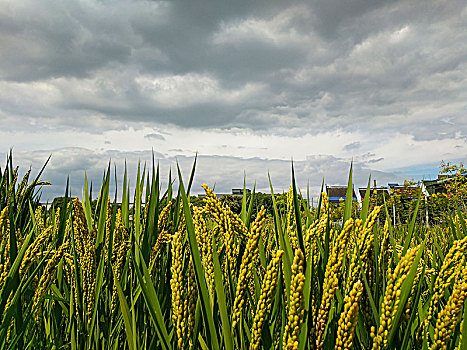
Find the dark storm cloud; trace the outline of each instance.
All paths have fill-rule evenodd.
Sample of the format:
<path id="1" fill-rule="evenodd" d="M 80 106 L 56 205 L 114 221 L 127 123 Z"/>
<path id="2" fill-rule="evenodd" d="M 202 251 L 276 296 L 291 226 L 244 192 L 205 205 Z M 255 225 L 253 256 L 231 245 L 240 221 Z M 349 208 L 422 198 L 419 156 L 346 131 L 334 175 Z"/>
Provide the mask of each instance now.
<path id="1" fill-rule="evenodd" d="M 416 140 L 444 139 L 465 136 L 467 128 L 467 9 L 462 1 L 310 1 L 277 2 L 257 1 L 224 2 L 211 0 L 186 2 L 132 1 L 73 1 L 59 2 L 45 1 L 4 1 L 0 7 L 0 111 L 4 117 L 23 121 L 14 127 L 21 129 L 39 119 L 53 128 L 68 127 L 90 131 L 96 128 L 94 123 L 83 123 L 81 118 L 106 120 L 102 128 L 125 127 L 120 123 L 137 122 L 167 124 L 196 128 L 246 128 L 268 133 L 318 133 L 332 129 L 355 130 L 388 130 L 414 135 Z"/>

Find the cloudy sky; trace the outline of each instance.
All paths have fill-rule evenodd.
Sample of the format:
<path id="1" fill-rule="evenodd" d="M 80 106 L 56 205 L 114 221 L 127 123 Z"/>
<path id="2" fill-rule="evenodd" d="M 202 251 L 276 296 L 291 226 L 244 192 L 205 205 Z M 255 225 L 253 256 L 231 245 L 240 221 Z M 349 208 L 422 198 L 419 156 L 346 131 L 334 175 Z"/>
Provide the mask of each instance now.
<path id="1" fill-rule="evenodd" d="M 353 158 L 357 185 L 365 183 L 370 171 L 380 184 L 412 177 L 434 177 L 441 160 L 464 161 L 467 155 L 467 7 L 465 1 L 366 1 L 362 0 L 254 1 L 169 1 L 107 0 L 65 1 L 1 0 L 0 6 L 0 154 L 5 155 L 12 146 L 16 160 L 25 170 L 31 165 L 35 170 L 52 154 L 51 162 L 44 176 L 55 184 L 45 195 L 50 197 L 62 193 L 69 174 L 74 192 L 80 194 L 84 172 L 97 183 L 109 159 L 115 164 L 120 175 L 125 159 L 133 174 L 138 161 L 150 161 L 152 148 L 165 173 L 179 161 L 186 174 L 197 151 L 199 155 L 194 193 L 201 192 L 200 183 L 206 182 L 222 192 L 242 185 L 244 170 L 250 187 L 255 180 L 259 189 L 266 190 L 268 169 L 277 190 L 287 188 L 290 181 L 290 159 L 294 159 L 301 188 L 309 181 L 315 194 L 323 176 L 328 184 L 343 184 Z"/>

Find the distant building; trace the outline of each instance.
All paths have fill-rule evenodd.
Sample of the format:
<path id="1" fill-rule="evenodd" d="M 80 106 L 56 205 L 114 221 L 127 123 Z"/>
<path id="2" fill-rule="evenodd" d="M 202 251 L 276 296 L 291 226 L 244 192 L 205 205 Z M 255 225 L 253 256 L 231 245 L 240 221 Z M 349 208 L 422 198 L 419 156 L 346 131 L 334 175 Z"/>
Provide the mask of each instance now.
<path id="1" fill-rule="evenodd" d="M 232 189 L 232 195 L 238 195 L 242 196 L 243 194 L 243 188 L 239 189 Z M 251 190 L 249 189 L 245 189 L 245 190 L 247 194 L 251 194 Z"/>
<path id="2" fill-rule="evenodd" d="M 229 194 L 223 193 L 215 193 L 215 196 L 219 199 L 226 195 L 230 195 Z M 205 193 L 200 193 L 202 194 L 198 194 L 199 199 L 200 198 L 202 198 L 206 197 L 206 194 Z"/>
<path id="3" fill-rule="evenodd" d="M 241 189 L 232 189 L 231 193 L 231 195 L 243 196 L 243 188 Z M 216 193 L 215 196 L 219 199 L 226 195 L 230 195 L 230 194 L 222 193 Z M 202 198 L 207 196 L 206 195 L 205 193 L 200 193 L 202 194 L 198 194 L 198 197 Z M 246 189 L 246 193 L 249 194 L 251 194 L 251 190 L 250 189 Z"/>
<path id="4" fill-rule="evenodd" d="M 376 197 L 379 198 L 385 197 L 385 199 L 388 199 L 390 195 L 389 193 L 389 189 L 386 187 L 372 187 L 374 188 L 370 188 L 370 197 L 374 196 L 376 193 Z M 362 201 L 364 200 L 366 193 L 367 189 L 366 187 L 364 188 L 359 188 L 359 194 Z"/>
<path id="5" fill-rule="evenodd" d="M 52 202 L 40 202 L 40 204 L 39 202 L 40 206 L 47 208 L 45 209 L 48 210 L 52 207 Z"/>
<path id="6" fill-rule="evenodd" d="M 329 202 L 335 204 L 339 204 L 340 201 L 343 200 L 345 201 L 347 193 L 347 186 L 334 186 L 326 185 L 326 192 L 329 198 Z M 355 193 L 354 189 L 352 189 L 352 199 L 357 201 L 357 197 Z"/>
<path id="7" fill-rule="evenodd" d="M 447 193 L 445 186 L 446 179 L 440 179 L 438 176 L 438 179 L 430 180 L 423 180 L 423 186 L 427 193 L 429 197 L 430 196 L 434 194 Z"/>
<path id="8" fill-rule="evenodd" d="M 467 173 L 463 173 L 459 175 L 438 174 L 437 179 L 429 180 L 423 180 L 422 182 L 423 186 L 426 191 L 428 196 L 435 194 L 445 193 L 447 194 L 446 184 L 448 181 L 453 179 L 459 176 L 464 178 L 464 180 L 467 176 Z"/>

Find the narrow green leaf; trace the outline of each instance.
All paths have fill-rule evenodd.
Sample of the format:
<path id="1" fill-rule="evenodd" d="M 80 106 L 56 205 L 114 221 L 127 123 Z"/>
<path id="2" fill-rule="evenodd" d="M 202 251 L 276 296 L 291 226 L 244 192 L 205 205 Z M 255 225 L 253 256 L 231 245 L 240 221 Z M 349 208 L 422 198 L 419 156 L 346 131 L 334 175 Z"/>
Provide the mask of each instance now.
<path id="1" fill-rule="evenodd" d="M 314 219 L 319 219 L 321 212 L 322 199 L 322 195 L 324 188 L 324 177 L 323 177 L 320 191 L 318 203 L 316 213 L 316 218 Z"/>
<path id="2" fill-rule="evenodd" d="M 246 219 L 246 226 L 249 230 L 250 227 L 252 214 L 254 200 L 255 196 L 256 182 L 255 182 L 254 186 L 249 198 L 249 202 L 248 211 Z"/>
<path id="3" fill-rule="evenodd" d="M 363 267 L 363 264 L 360 257 L 361 255 L 357 242 L 355 242 L 355 247 L 357 250 L 357 256 L 361 272 L 361 276 L 363 281 L 367 296 L 368 296 L 373 316 L 375 321 L 376 327 L 377 329 L 379 326 L 379 315 L 373 298 L 371 290 L 366 277 L 366 272 Z"/>
<path id="4" fill-rule="evenodd" d="M 246 183 L 246 174 L 244 171 L 243 187 L 242 206 L 240 217 L 244 224 L 246 225 L 247 211 L 247 202 Z"/>
<path id="5" fill-rule="evenodd" d="M 291 273 L 291 257 L 294 257 L 290 246 L 287 246 L 284 239 L 284 232 L 282 228 L 282 221 L 278 211 L 274 193 L 272 183 L 269 172 L 268 173 L 268 177 L 270 188 L 273 205 L 276 237 L 279 245 L 284 252 L 284 260 L 285 258 L 284 270 L 285 286 L 287 291 L 287 295 L 291 294 L 290 293 Z"/>
<path id="6" fill-rule="evenodd" d="M 107 172 L 104 177 L 104 181 L 102 186 L 100 195 L 98 200 L 100 209 L 98 223 L 96 239 L 96 250 L 98 251 L 97 256 L 100 257 L 100 252 L 104 239 L 106 219 L 107 217 L 107 205 L 109 192 L 110 176 L 110 162 L 109 167 Z"/>
<path id="7" fill-rule="evenodd" d="M 68 219 L 67 213 L 68 215 L 67 208 L 68 210 L 69 193 L 70 189 L 69 184 L 69 177 L 67 177 L 67 179 L 65 195 L 62 207 L 61 206 L 59 221 L 59 226 L 57 234 L 56 245 L 55 247 L 58 248 L 63 242 L 66 225 L 67 217 Z"/>
<path id="8" fill-rule="evenodd" d="M 467 230 L 466 223 L 461 212 L 459 207 L 457 205 L 456 207 L 456 211 L 459 218 L 460 223 L 463 231 L 463 233 L 462 237 L 463 237 L 467 234 Z"/>
<path id="9" fill-rule="evenodd" d="M 197 161 L 197 157 L 198 153 L 196 152 L 194 161 L 192 167 L 190 175 L 190 177 L 187 188 L 186 193 L 187 193 L 187 197 L 189 198 L 191 190 L 192 185 L 194 180 L 196 165 Z"/>
<path id="10" fill-rule="evenodd" d="M 127 340 L 128 346 L 130 350 L 136 350 L 134 346 L 134 337 L 133 333 L 131 317 L 129 307 L 122 290 L 119 282 L 118 279 L 115 279 L 115 282 L 119 299 L 119 302 L 124 321 L 125 327 L 125 331 L 127 336 Z"/>
<path id="11" fill-rule="evenodd" d="M 422 191 L 421 187 L 420 187 L 416 204 L 415 210 L 412 217 L 408 230 L 408 232 L 405 238 L 404 247 L 402 252 L 402 256 L 404 256 L 408 249 L 410 245 L 412 238 L 415 226 L 416 219 L 418 214 L 419 204 L 420 204 Z"/>
<path id="12" fill-rule="evenodd" d="M 137 245 L 135 245 L 136 255 L 140 255 L 140 259 L 136 259 L 132 251 L 132 256 L 135 261 L 140 261 L 135 270 L 136 275 L 149 311 L 150 316 L 155 326 L 164 350 L 171 350 L 170 339 L 164 322 L 164 318 L 161 309 L 157 295 L 144 259 L 141 259 L 141 253 Z"/>
<path id="13" fill-rule="evenodd" d="M 388 220 L 388 224 L 390 241 L 393 251 L 393 259 L 395 260 L 396 264 L 400 261 L 399 260 L 398 254 L 394 253 L 397 252 L 395 238 L 394 240 L 393 228 L 391 222 L 391 220 Z M 390 218 L 389 213 L 386 202 L 385 197 L 384 195 L 383 197 L 383 201 L 386 214 L 386 218 Z"/>
<path id="14" fill-rule="evenodd" d="M 155 237 L 157 233 L 154 232 L 157 227 L 155 223 L 157 219 L 156 214 L 156 208 L 158 207 L 159 197 L 159 186 L 158 184 L 159 180 L 158 178 L 159 172 L 156 173 L 154 159 L 154 155 L 153 153 L 152 168 L 152 178 L 150 186 L 147 187 L 150 188 L 150 194 L 148 197 L 149 201 L 146 201 L 146 205 L 147 215 L 146 219 L 142 245 L 142 251 L 143 257 L 147 263 L 149 260 L 150 254 L 151 252 L 152 242 Z"/>
<path id="15" fill-rule="evenodd" d="M 418 266 L 425 247 L 426 241 L 426 237 L 422 244 L 417 253 L 407 276 L 402 284 L 400 302 L 395 316 L 392 323 L 392 327 L 389 333 L 388 340 L 388 344 L 391 346 L 393 340 L 397 331 L 398 331 L 401 317 L 408 299 L 410 296 L 412 287 L 417 271 Z"/>
<path id="16" fill-rule="evenodd" d="M 363 220 L 363 224 L 365 222 L 368 215 L 370 198 L 370 188 L 371 178 L 371 174 L 370 174 L 364 198 L 362 205 L 362 208 L 360 214 L 360 219 Z"/>
<path id="17" fill-rule="evenodd" d="M 301 207 L 299 203 L 297 189 L 296 185 L 294 168 L 293 161 L 292 164 L 292 179 L 293 201 L 295 214 L 296 226 L 296 230 L 299 246 L 304 255 L 306 255 L 303 236 L 302 225 L 300 207 Z M 304 267 L 306 268 L 306 264 Z"/>
<path id="18" fill-rule="evenodd" d="M 312 261 L 313 252 L 310 252 L 310 258 L 306 260 L 305 280 L 304 287 L 303 291 L 305 299 L 305 317 L 300 334 L 299 350 L 305 350 L 308 340 L 309 331 L 311 328 L 313 320 L 312 319 L 314 315 L 311 314 L 312 307 L 311 288 L 313 278 L 313 274 Z"/>
<path id="19" fill-rule="evenodd" d="M 14 280 L 15 276 L 19 279 L 19 268 L 23 259 L 25 253 L 33 236 L 31 231 L 25 239 L 8 273 L 6 278 L 4 287 L 1 294 L 0 303 L 0 314 L 3 315 L 4 310 L 12 290 L 21 291 L 20 283 L 16 284 Z M 32 275 L 37 274 L 37 269 Z M 6 319 L 2 320 L 6 322 Z M 19 294 L 18 298 L 21 296 Z M 9 325 L 9 323 L 4 323 Z"/>
<path id="20" fill-rule="evenodd" d="M 346 221 L 350 218 L 351 218 L 352 207 L 353 197 L 353 184 L 352 180 L 353 176 L 353 162 L 352 160 L 349 173 L 347 190 L 346 195 L 344 211 L 343 221 L 342 225 L 344 225 Z"/>
<path id="21" fill-rule="evenodd" d="M 138 163 L 137 177 L 136 184 L 134 202 L 134 223 L 135 239 L 137 244 L 140 244 L 141 230 L 141 195 L 142 189 L 141 191 L 140 163 Z M 139 259 L 138 255 L 136 259 Z M 143 177 L 144 179 L 144 175 L 143 173 Z"/>
<path id="22" fill-rule="evenodd" d="M 85 187 L 83 197 L 83 202 L 84 210 L 88 228 L 88 231 L 91 232 L 93 227 L 92 220 L 92 215 L 91 204 L 89 194 L 88 181 L 86 171 L 85 174 L 85 178 L 84 182 Z"/>
<path id="23" fill-rule="evenodd" d="M 231 331 L 231 327 L 228 312 L 226 299 L 223 282 L 223 274 L 219 260 L 217 252 L 217 245 L 213 236 L 213 242 L 212 240 L 213 248 L 212 252 L 214 268 L 215 288 L 217 295 L 219 306 L 219 310 L 221 318 L 222 330 L 224 341 L 224 343 L 226 350 L 233 350 L 233 337 Z"/>
<path id="24" fill-rule="evenodd" d="M 310 209 L 309 198 L 310 194 L 309 187 L 309 181 L 307 184 L 307 196 L 306 200 L 302 200 L 301 202 L 306 216 L 306 223 L 305 228 L 308 228 L 313 222 L 313 218 Z"/>
<path id="25" fill-rule="evenodd" d="M 409 341 L 411 336 L 413 338 L 414 334 L 413 334 L 411 325 L 413 325 L 415 318 L 417 315 L 417 307 L 419 303 L 422 290 L 421 288 L 423 280 L 424 280 L 425 272 L 425 266 L 424 264 L 423 269 L 421 275 L 420 275 L 416 290 L 416 295 L 412 302 L 410 319 L 407 326 L 406 327 L 404 336 L 401 349 L 407 349 L 408 347 Z"/>
<path id="26" fill-rule="evenodd" d="M 127 172 L 127 166 L 126 161 L 125 159 L 124 176 L 123 183 L 122 204 L 122 210 L 121 208 L 123 224 L 128 231 L 129 227 L 129 186 Z"/>
<path id="27" fill-rule="evenodd" d="M 214 322 L 212 310 L 210 303 L 208 291 L 205 278 L 204 270 L 201 263 L 201 258 L 196 237 L 192 218 L 188 200 L 183 183 L 181 172 L 178 166 L 179 184 L 179 189 L 182 201 L 183 201 L 183 208 L 191 253 L 192 262 L 195 269 L 195 274 L 202 306 L 203 315 L 207 329 L 208 341 L 211 349 L 218 350 L 219 346 L 216 329 L 214 325 Z"/>
<path id="28" fill-rule="evenodd" d="M 99 264 L 97 270 L 95 286 L 94 295 L 95 300 L 99 300 L 102 287 L 104 278 L 104 260 L 102 257 L 99 261 Z M 91 321 L 89 328 L 89 335 L 90 333 L 92 338 L 92 336 L 94 328 L 96 325 L 97 316 L 99 304 L 96 302 L 94 304 Z"/>

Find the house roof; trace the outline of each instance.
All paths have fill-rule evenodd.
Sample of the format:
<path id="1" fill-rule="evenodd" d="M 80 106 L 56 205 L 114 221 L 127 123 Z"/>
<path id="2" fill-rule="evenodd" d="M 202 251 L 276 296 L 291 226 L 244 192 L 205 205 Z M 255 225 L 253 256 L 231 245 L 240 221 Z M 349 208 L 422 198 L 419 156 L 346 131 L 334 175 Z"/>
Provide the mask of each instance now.
<path id="1" fill-rule="evenodd" d="M 370 188 L 370 196 L 374 194 L 372 193 L 375 191 L 377 192 L 377 196 L 387 195 L 388 197 L 389 193 L 387 188 L 379 187 L 381 188 Z M 362 199 L 362 201 L 365 196 L 367 188 L 359 188 L 359 193 Z"/>
<path id="2" fill-rule="evenodd" d="M 338 200 L 341 198 L 345 199 L 346 198 L 347 190 L 347 186 L 330 186 L 326 185 L 326 191 L 330 200 Z M 353 199 L 357 199 L 355 193 L 353 189 L 352 194 Z"/>

